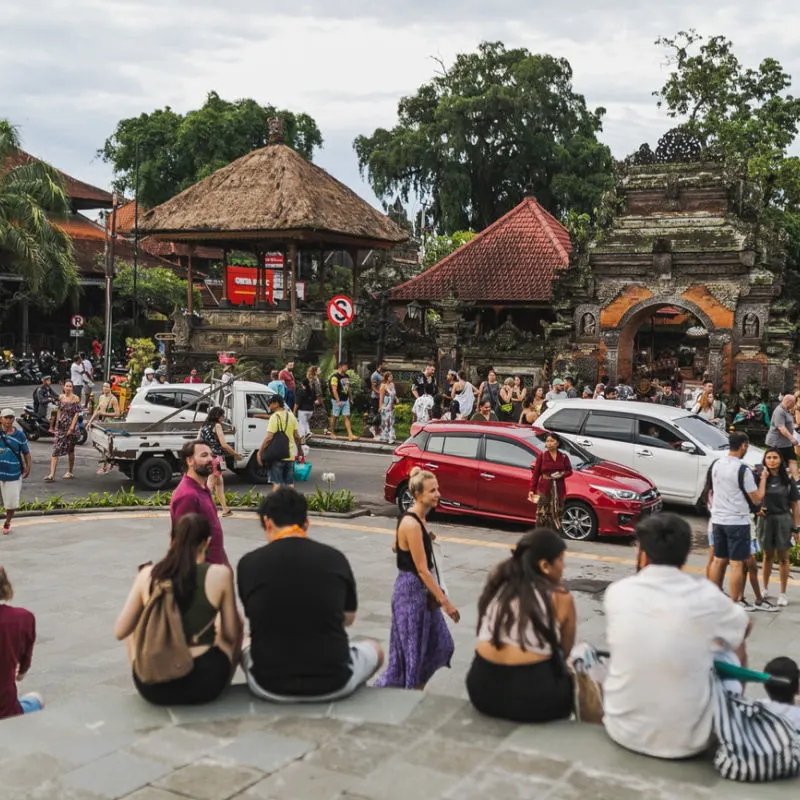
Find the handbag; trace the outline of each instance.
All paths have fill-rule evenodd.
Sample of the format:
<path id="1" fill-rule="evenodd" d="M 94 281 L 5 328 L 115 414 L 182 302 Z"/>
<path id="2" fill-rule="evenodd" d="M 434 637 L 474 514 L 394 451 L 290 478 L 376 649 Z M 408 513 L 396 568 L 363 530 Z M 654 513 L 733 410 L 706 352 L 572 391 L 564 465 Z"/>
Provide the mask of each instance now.
<path id="1" fill-rule="evenodd" d="M 710 678 L 714 708 L 713 725 L 718 744 L 714 757 L 714 766 L 723 778 L 744 782 L 763 782 L 800 776 L 800 736 L 794 732 L 790 724 L 762 704 L 727 691 L 718 676 L 712 671 Z"/>
<path id="2" fill-rule="evenodd" d="M 503 413 L 511 413 L 511 412 L 513 408 L 512 403 L 508 402 L 510 403 L 504 403 L 499 405 L 499 410 Z"/>
<path id="3" fill-rule="evenodd" d="M 577 721 L 595 724 L 601 724 L 604 716 L 604 703 L 602 685 L 599 676 L 601 672 L 605 675 L 605 669 L 595 648 L 587 644 L 577 644 L 573 649 L 567 663 L 573 681 L 574 701 L 574 712 Z"/>
<path id="4" fill-rule="evenodd" d="M 283 418 L 284 425 L 274 432 L 270 441 L 262 452 L 262 462 L 267 464 L 288 459 L 290 456 L 290 444 L 289 439 L 285 431 L 285 418 L 281 417 L 280 412 L 276 412 L 278 415 L 278 425 L 280 425 Z"/>

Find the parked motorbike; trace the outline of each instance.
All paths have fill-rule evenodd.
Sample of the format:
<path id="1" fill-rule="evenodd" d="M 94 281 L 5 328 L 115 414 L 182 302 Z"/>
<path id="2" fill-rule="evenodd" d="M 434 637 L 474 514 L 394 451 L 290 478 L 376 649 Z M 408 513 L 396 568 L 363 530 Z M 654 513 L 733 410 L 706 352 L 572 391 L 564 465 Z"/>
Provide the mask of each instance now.
<path id="1" fill-rule="evenodd" d="M 13 360 L 5 360 L 0 361 L 0 383 L 5 384 L 17 384 L 20 380 L 19 372 L 13 364 Z"/>
<path id="2" fill-rule="evenodd" d="M 51 353 L 47 350 L 42 350 L 39 355 L 38 365 L 42 375 L 50 375 L 52 383 L 61 383 L 61 376 L 58 359 Z"/>
<path id="3" fill-rule="evenodd" d="M 29 357 L 24 357 L 19 360 L 17 367 L 20 382 L 30 384 L 40 384 L 42 380 L 42 373 L 37 362 Z"/>
<path id="4" fill-rule="evenodd" d="M 49 428 L 49 419 L 36 413 L 35 407 L 31 404 L 25 406 L 24 410 L 17 420 L 20 427 L 30 441 L 36 441 L 42 436 L 53 436 Z M 81 445 L 86 443 L 88 436 L 88 431 L 85 424 L 83 410 L 79 414 L 76 426 L 78 433 L 77 444 Z"/>

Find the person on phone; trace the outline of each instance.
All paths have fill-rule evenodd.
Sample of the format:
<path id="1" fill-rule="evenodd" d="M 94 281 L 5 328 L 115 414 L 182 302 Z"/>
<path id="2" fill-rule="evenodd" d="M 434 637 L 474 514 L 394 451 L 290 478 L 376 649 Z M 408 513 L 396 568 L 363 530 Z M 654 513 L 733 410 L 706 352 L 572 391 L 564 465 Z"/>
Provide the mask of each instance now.
<path id="1" fill-rule="evenodd" d="M 475 654 L 466 682 L 470 700 L 477 710 L 486 715 L 523 723 L 548 721 L 569 718 L 573 709 L 573 683 L 565 662 L 575 642 L 577 622 L 574 599 L 563 583 L 565 543 L 554 530 L 538 527 L 520 539 L 511 556 L 495 567 L 489 575 L 478 604 L 478 641 Z"/>
<path id="2" fill-rule="evenodd" d="M 550 527 L 557 531 L 561 530 L 562 522 L 563 505 L 566 494 L 565 480 L 573 473 L 569 457 L 559 449 L 563 441 L 558 434 L 547 432 L 545 440 L 545 447 L 532 466 L 531 486 L 528 499 L 537 506 L 536 520 L 538 527 Z"/>
<path id="3" fill-rule="evenodd" d="M 392 601 L 392 616 L 388 665 L 374 686 L 422 690 L 438 669 L 449 665 L 454 651 L 454 642 L 443 616 L 443 610 L 455 623 L 459 621 L 460 615 L 441 587 L 433 549 L 434 535 L 428 531 L 425 521 L 427 516 L 438 504 L 440 495 L 437 478 L 432 473 L 416 466 L 411 470 L 408 488 L 414 503 L 399 520 L 394 546 L 398 571 Z"/>

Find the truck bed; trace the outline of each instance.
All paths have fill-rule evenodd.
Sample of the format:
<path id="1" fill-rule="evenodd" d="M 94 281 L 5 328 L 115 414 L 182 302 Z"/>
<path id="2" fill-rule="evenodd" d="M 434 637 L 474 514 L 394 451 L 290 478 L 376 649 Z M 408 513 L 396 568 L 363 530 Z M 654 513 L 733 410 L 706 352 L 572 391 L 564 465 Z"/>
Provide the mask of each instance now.
<path id="1" fill-rule="evenodd" d="M 90 439 L 94 448 L 106 458 L 135 460 L 144 453 L 151 452 L 178 451 L 188 441 L 197 440 L 203 422 L 182 422 L 176 421 L 159 424 L 150 422 L 140 422 L 136 423 L 116 422 L 103 426 L 92 425 L 90 432 Z M 233 435 L 233 429 L 229 426 L 222 426 L 227 438 Z"/>

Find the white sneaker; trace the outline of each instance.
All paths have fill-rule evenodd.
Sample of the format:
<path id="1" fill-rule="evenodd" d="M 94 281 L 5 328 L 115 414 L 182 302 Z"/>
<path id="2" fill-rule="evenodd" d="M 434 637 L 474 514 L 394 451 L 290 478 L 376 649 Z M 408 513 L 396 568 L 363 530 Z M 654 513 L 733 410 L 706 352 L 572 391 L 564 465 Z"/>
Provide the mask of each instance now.
<path id="1" fill-rule="evenodd" d="M 785 607 L 788 606 L 788 600 L 786 594 L 780 594 L 777 600 L 777 606 L 781 607 Z"/>
<path id="2" fill-rule="evenodd" d="M 763 599 L 755 602 L 754 606 L 755 610 L 759 611 L 770 612 L 776 612 L 779 610 L 777 606 L 769 601 L 765 598 L 761 598 Z"/>
<path id="3" fill-rule="evenodd" d="M 756 606 L 749 602 L 745 600 L 741 600 L 736 603 L 747 612 L 753 612 L 757 610 Z"/>

